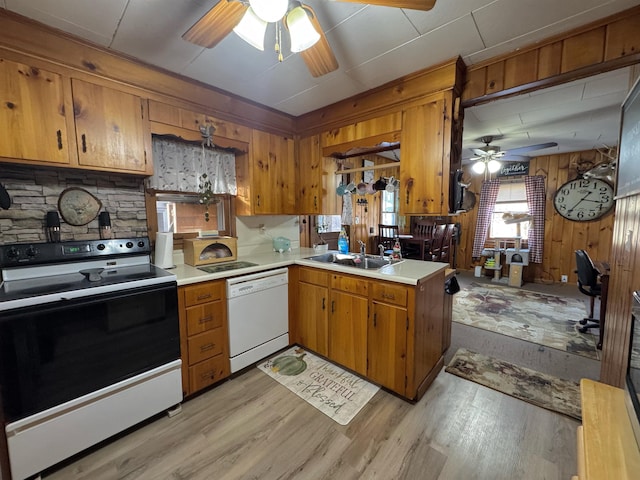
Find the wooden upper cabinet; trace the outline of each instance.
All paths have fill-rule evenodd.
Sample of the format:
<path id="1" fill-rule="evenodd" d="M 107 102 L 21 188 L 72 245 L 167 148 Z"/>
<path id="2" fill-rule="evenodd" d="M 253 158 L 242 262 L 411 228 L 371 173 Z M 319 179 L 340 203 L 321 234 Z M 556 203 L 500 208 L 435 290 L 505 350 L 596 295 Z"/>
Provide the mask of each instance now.
<path id="1" fill-rule="evenodd" d="M 42 69 L 0 58 L 0 129 L 4 133 L 2 142 L 0 142 L 0 157 L 57 164 L 69 164 L 68 139 L 64 103 L 63 83 L 60 75 Z"/>
<path id="2" fill-rule="evenodd" d="M 233 146 L 245 152 L 246 148 L 233 142 L 249 143 L 251 138 L 251 128 L 218 118 L 205 113 L 196 112 L 152 100 L 149 100 L 149 116 L 151 123 L 152 133 L 161 134 L 170 134 L 182 137 L 188 140 L 201 140 L 200 126 L 213 126 L 214 143 L 224 147 Z M 223 142 L 222 139 L 232 140 L 229 144 Z M 195 135 L 187 133 L 195 131 Z"/>
<path id="3" fill-rule="evenodd" d="M 296 204 L 296 175 L 293 139 L 253 129 L 251 139 L 249 155 L 236 156 L 236 165 L 238 189 L 238 194 L 236 198 L 236 214 L 241 215 L 274 214 L 296 214 Z"/>
<path id="4" fill-rule="evenodd" d="M 300 139 L 297 157 L 297 190 L 296 209 L 298 214 L 310 215 L 325 214 L 340 214 L 341 202 L 335 192 L 341 177 L 334 174 L 338 167 L 335 159 L 328 157 L 322 157 L 319 134 Z"/>
<path id="5" fill-rule="evenodd" d="M 398 140 L 397 136 L 401 129 L 402 114 L 399 112 L 394 112 L 383 116 L 361 121 L 323 132 L 322 137 L 322 146 L 325 147 L 337 146 L 334 152 L 343 152 L 350 148 L 359 147 L 372 147 L 383 141 L 391 142 Z"/>
<path id="6" fill-rule="evenodd" d="M 399 209 L 400 215 L 448 215 L 448 202 L 451 137 L 451 125 L 444 96 L 427 103 L 406 108 L 403 113 L 403 124 L 401 142 Z"/>
<path id="7" fill-rule="evenodd" d="M 145 124 L 145 106 L 142 98 L 128 93 L 76 79 L 72 79 L 72 90 L 79 165 L 84 167 L 132 173 L 149 174 L 153 172 L 151 157 L 147 152 L 149 132 Z"/>

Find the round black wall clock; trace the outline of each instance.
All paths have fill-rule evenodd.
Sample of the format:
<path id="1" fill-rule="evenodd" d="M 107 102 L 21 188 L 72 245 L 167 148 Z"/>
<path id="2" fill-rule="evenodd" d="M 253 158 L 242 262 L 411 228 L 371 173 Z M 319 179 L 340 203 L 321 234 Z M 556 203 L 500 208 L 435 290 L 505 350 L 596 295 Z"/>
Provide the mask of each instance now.
<path id="1" fill-rule="evenodd" d="M 554 207 L 561 216 L 569 220 L 582 222 L 596 220 L 602 217 L 610 211 L 614 203 L 614 196 L 613 187 L 608 183 L 599 179 L 580 177 L 565 183 L 559 188 L 554 197 Z"/>

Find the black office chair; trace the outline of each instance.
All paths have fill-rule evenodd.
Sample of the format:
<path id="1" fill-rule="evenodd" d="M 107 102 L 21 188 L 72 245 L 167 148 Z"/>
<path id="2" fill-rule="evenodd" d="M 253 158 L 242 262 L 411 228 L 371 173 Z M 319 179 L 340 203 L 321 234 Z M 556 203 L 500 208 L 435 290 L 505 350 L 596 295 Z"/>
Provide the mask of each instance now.
<path id="1" fill-rule="evenodd" d="M 578 284 L 579 291 L 590 297 L 590 312 L 589 317 L 580 320 L 579 323 L 584 326 L 577 329 L 582 333 L 586 333 L 589 328 L 599 328 L 599 321 L 594 318 L 594 308 L 595 298 L 601 296 L 601 285 L 598 281 L 598 273 L 594 266 L 592 261 L 585 250 L 575 250 L 577 270 Z"/>

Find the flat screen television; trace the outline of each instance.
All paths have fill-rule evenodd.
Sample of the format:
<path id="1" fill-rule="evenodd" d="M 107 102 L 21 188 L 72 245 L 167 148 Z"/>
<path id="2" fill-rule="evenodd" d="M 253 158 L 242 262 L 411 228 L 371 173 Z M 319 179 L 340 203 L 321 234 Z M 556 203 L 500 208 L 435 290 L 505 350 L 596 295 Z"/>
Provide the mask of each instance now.
<path id="1" fill-rule="evenodd" d="M 626 383 L 625 394 L 626 404 L 638 448 L 640 448 L 640 291 L 633 292 L 632 308 L 631 331 L 629 349 L 629 355 L 628 364 L 625 382 Z"/>

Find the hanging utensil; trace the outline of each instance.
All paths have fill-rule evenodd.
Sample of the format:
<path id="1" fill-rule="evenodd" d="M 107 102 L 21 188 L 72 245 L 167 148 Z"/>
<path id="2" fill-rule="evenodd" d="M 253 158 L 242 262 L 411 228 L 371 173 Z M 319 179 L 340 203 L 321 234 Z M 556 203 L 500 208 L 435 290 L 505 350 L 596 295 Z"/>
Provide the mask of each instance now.
<path id="1" fill-rule="evenodd" d="M 11 203 L 11 199 L 8 192 L 2 184 L 0 184 L 0 208 L 4 209 L 6 210 L 10 208 Z"/>

